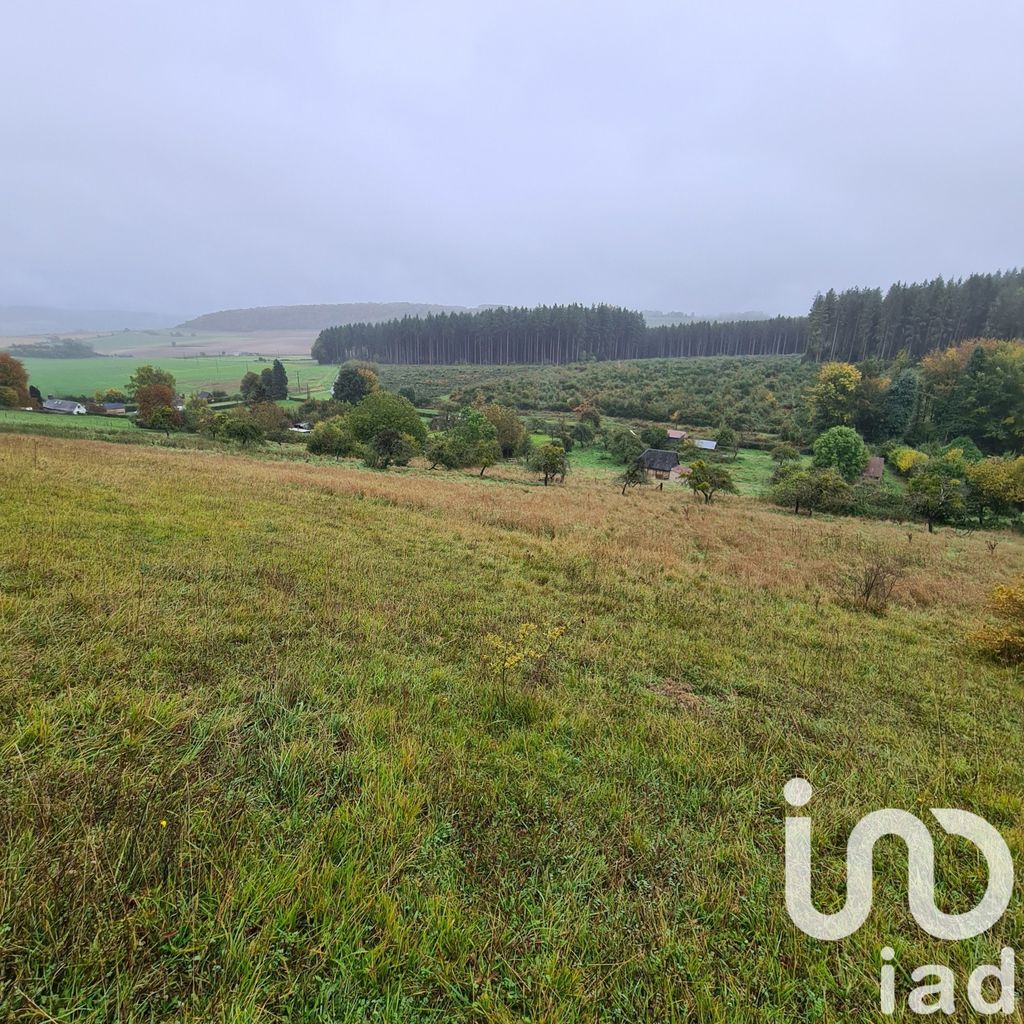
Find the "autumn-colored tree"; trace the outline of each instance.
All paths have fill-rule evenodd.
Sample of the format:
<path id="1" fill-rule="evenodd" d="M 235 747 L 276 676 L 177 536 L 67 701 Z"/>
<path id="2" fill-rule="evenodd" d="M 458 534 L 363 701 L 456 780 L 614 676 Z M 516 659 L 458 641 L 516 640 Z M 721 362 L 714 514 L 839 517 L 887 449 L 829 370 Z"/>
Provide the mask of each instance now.
<path id="1" fill-rule="evenodd" d="M 0 352 L 0 406 L 15 407 L 24 407 L 31 404 L 28 388 L 28 375 L 21 361 L 4 352 Z"/>
<path id="2" fill-rule="evenodd" d="M 849 425 L 855 420 L 857 391 L 862 379 L 862 373 L 850 363 L 830 362 L 821 366 L 816 381 L 809 389 L 807 395 L 810 412 L 814 426 L 819 432 L 838 425 Z"/>
<path id="3" fill-rule="evenodd" d="M 971 639 L 979 650 L 1003 664 L 1018 665 L 1024 662 L 1024 580 L 1018 580 L 1015 584 L 997 586 L 990 597 L 990 608 L 997 621 L 983 626 L 972 635 Z"/>
<path id="4" fill-rule="evenodd" d="M 172 392 L 172 397 L 176 390 L 176 382 L 174 376 L 168 371 L 147 364 L 137 368 L 135 372 L 130 378 L 127 393 L 138 402 L 138 394 L 141 389 L 156 385 L 168 387 Z"/>
<path id="5" fill-rule="evenodd" d="M 154 418 L 159 419 L 161 429 L 169 429 L 180 424 L 180 416 L 174 408 L 176 395 L 172 387 L 161 383 L 147 384 L 135 391 L 135 400 L 138 407 L 137 420 L 143 426 L 154 425 Z M 171 415 L 162 414 L 156 418 L 157 411 L 167 409 Z"/>
<path id="6" fill-rule="evenodd" d="M 973 514 L 977 515 L 980 525 L 984 525 L 986 515 L 991 512 L 996 515 L 1009 515 L 1024 508 L 1024 456 L 1015 459 L 989 458 L 967 465 L 966 469 L 967 487 L 967 504 Z"/>

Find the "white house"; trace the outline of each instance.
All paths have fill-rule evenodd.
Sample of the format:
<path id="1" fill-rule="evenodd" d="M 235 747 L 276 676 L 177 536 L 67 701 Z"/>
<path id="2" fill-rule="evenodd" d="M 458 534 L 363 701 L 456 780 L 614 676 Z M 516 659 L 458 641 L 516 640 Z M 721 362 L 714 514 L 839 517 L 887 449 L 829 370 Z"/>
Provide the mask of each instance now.
<path id="1" fill-rule="evenodd" d="M 85 406 L 76 401 L 48 398 L 42 402 L 43 411 L 53 413 L 77 415 L 83 415 L 87 413 Z"/>

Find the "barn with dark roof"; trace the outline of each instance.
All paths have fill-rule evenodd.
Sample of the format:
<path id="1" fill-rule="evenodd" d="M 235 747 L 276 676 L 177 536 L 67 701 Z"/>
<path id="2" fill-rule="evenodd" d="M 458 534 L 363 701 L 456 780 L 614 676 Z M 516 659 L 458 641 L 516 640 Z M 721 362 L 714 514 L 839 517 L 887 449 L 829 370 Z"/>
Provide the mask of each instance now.
<path id="1" fill-rule="evenodd" d="M 640 456 L 640 462 L 647 470 L 649 475 L 660 480 L 673 479 L 679 476 L 682 469 L 679 464 L 678 454 L 672 451 L 648 448 Z"/>

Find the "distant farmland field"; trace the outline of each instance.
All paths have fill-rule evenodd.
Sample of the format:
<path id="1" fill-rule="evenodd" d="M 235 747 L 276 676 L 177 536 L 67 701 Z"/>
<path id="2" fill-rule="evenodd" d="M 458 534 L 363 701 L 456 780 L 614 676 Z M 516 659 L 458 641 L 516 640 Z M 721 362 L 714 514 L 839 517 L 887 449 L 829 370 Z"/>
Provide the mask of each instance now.
<path id="1" fill-rule="evenodd" d="M 22 360 L 29 374 L 29 380 L 45 395 L 90 395 L 97 390 L 124 387 L 137 366 L 149 363 L 165 369 L 173 374 L 180 390 L 186 393 L 203 389 L 222 389 L 231 392 L 237 390 L 241 377 L 249 370 L 258 372 L 270 362 L 251 357 L 233 356 L 181 357 L 161 358 L 141 356 L 133 359 L 117 357 L 98 357 L 79 359 L 26 358 Z M 304 394 L 308 384 L 311 394 L 323 396 L 330 387 L 337 368 L 319 366 L 310 359 L 284 358 L 292 392 Z"/>

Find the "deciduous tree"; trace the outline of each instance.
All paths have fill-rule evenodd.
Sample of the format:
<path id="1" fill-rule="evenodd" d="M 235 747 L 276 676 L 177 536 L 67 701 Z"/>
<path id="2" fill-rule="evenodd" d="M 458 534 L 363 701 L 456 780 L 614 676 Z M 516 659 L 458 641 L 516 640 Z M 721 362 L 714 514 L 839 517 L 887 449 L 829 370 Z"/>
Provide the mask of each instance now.
<path id="1" fill-rule="evenodd" d="M 856 479 L 864 470 L 869 460 L 869 452 L 862 438 L 851 427 L 837 426 L 826 431 L 815 440 L 812 447 L 814 465 L 819 468 L 834 467 L 847 482 Z"/>

